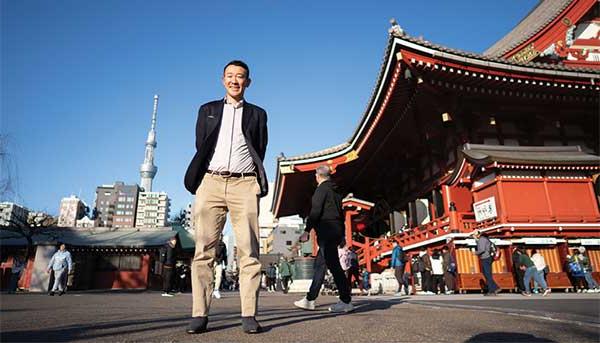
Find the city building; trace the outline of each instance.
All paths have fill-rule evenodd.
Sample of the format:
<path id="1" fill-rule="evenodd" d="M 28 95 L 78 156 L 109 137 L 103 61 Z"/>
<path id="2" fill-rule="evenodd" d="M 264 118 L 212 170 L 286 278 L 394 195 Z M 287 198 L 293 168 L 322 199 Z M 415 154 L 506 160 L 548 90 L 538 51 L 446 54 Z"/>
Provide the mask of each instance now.
<path id="1" fill-rule="evenodd" d="M 157 168 L 154 164 L 154 151 L 157 145 L 155 128 L 156 128 L 157 111 L 159 95 L 154 95 L 154 103 L 152 117 L 151 128 L 148 134 L 146 143 L 144 160 L 140 168 L 141 182 L 140 184 L 143 191 L 148 192 L 152 192 L 152 185 L 153 179 L 157 172 Z"/>
<path id="2" fill-rule="evenodd" d="M 194 231 L 195 226 L 194 222 L 193 209 L 193 203 L 188 203 L 188 204 L 185 210 L 185 220 L 183 224 L 183 226 L 187 231 L 192 232 Z"/>
<path id="3" fill-rule="evenodd" d="M 164 227 L 168 226 L 168 222 L 170 207 L 170 200 L 168 196 L 165 192 L 140 192 L 138 197 L 136 221 L 135 226 L 149 228 Z"/>
<path id="4" fill-rule="evenodd" d="M 138 185 L 127 185 L 119 181 L 112 185 L 104 185 L 97 187 L 95 207 L 97 211 L 97 216 L 98 226 L 103 227 L 134 227 L 137 205 L 138 196 L 140 189 Z"/>
<path id="5" fill-rule="evenodd" d="M 26 225 L 28 221 L 29 211 L 27 208 L 11 202 L 2 202 L 0 205 L 0 226 Z"/>
<path id="6" fill-rule="evenodd" d="M 447 245 L 457 261 L 457 286 L 460 291 L 481 290 L 484 283 L 479 260 L 470 252 L 475 243 L 469 236 L 475 229 L 487 233 L 503 253 L 493 265 L 494 279 L 504 289 L 515 289 L 511 249 L 516 246 L 528 252 L 535 248 L 544 256 L 549 268 L 547 279 L 550 287 L 568 289 L 573 287 L 565 266 L 568 257 L 576 248 L 584 246 L 593 270 L 600 270 L 600 212 L 598 206 L 598 174 L 600 170 L 600 126 L 599 119 L 600 63 L 598 45 L 600 6 L 596 0 L 555 1 L 542 0 L 513 30 L 482 54 L 460 51 L 410 36 L 396 23 L 390 28 L 388 44 L 374 90 L 359 124 L 348 142 L 320 151 L 278 160 L 272 210 L 276 217 L 308 213 L 313 188 L 308 187 L 317 167 L 326 163 L 332 168 L 334 180 L 343 194 L 354 193 L 343 202 L 347 243 L 357 250 L 361 266 L 378 273 L 389 266 L 393 241 L 398 242 L 410 257 L 425 247 L 429 252 Z M 390 227 L 390 217 L 395 211 L 406 215 Z M 600 281 L 600 274 L 594 271 L 593 276 Z"/>
<path id="7" fill-rule="evenodd" d="M 281 218 L 281 219 L 277 225 L 270 233 L 267 239 L 266 246 L 266 254 L 279 254 L 287 256 L 295 256 L 299 254 L 297 252 L 301 247 L 298 241 L 299 236 L 303 233 L 305 227 L 302 219 L 296 216 L 296 217 Z"/>
<path id="8" fill-rule="evenodd" d="M 85 216 L 83 218 L 76 220 L 76 222 L 75 227 L 80 228 L 92 228 L 97 226 L 97 224 L 96 220 L 90 219 L 89 217 Z"/>
<path id="9" fill-rule="evenodd" d="M 58 226 L 61 227 L 76 227 L 76 221 L 82 218 L 85 214 L 86 210 L 86 206 L 81 199 L 73 195 L 69 197 L 62 199 L 59 211 Z"/>

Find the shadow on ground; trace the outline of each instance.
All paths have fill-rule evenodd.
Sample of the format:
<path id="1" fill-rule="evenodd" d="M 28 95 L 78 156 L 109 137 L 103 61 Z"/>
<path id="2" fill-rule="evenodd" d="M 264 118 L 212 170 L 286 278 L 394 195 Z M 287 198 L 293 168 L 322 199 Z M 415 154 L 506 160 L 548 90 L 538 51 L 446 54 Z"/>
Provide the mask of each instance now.
<path id="1" fill-rule="evenodd" d="M 138 319 L 134 320 L 108 321 L 86 325 L 69 325 L 50 329 L 19 331 L 1 331 L 0 336 L 0 342 L 66 342 L 81 339 L 95 339 L 111 337 L 118 337 L 123 340 L 129 335 L 157 330 L 171 329 L 183 333 L 190 318 L 187 314 L 157 319 L 145 320 Z M 279 308 L 270 309 L 266 308 L 260 311 L 258 318 L 265 332 L 291 325 L 302 323 L 338 316 L 340 315 L 328 312 L 327 307 L 323 306 L 315 311 L 304 311 L 296 308 L 292 307 L 283 309 Z M 210 317 L 208 331 L 218 331 L 240 326 L 239 311 L 231 311 L 229 312 L 218 312 Z M 373 311 L 384 310 L 390 307 L 404 302 L 404 298 L 384 301 L 378 300 L 361 300 L 355 301 L 355 314 L 366 313 Z"/>
<path id="2" fill-rule="evenodd" d="M 512 332 L 488 332 L 486 333 L 482 333 L 475 335 L 468 339 L 463 342 L 466 343 L 471 343 L 494 342 L 513 342 L 517 343 L 524 342 L 538 342 L 555 343 L 556 341 L 549 339 L 528 334 Z"/>

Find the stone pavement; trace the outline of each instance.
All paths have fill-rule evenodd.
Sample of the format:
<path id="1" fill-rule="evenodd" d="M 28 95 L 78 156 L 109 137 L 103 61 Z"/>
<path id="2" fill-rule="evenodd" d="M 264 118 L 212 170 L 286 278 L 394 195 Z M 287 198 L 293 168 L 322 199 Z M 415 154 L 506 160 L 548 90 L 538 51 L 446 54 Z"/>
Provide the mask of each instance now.
<path id="1" fill-rule="evenodd" d="M 259 320 L 265 330 L 263 334 L 249 335 L 242 333 L 239 317 L 239 293 L 223 293 L 223 298 L 213 301 L 208 333 L 200 335 L 186 335 L 185 330 L 191 310 L 191 294 L 187 293 L 171 298 L 163 297 L 157 292 L 83 292 L 51 297 L 39 294 L 0 295 L 0 341 L 5 342 L 64 342 L 68 341 L 139 342 L 372 342 L 478 342 L 483 341 L 532 342 L 600 342 L 600 294 L 553 294 L 546 298 L 537 297 L 525 298 L 518 295 L 506 294 L 491 298 L 474 295 L 395 297 L 391 296 L 355 297 L 356 310 L 353 314 L 335 315 L 328 312 L 326 308 L 337 300 L 334 296 L 319 297 L 317 311 L 309 312 L 294 308 L 292 302 L 302 296 L 297 294 L 261 293 Z"/>

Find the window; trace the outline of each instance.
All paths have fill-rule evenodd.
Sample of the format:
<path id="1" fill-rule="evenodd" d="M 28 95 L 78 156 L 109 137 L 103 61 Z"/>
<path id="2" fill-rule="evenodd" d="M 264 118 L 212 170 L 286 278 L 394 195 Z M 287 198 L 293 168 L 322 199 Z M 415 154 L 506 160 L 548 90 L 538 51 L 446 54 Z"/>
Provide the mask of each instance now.
<path id="1" fill-rule="evenodd" d="M 106 256 L 99 256 L 98 260 L 96 267 L 97 270 L 102 271 L 131 270 L 137 270 L 141 269 L 141 256 L 133 255 L 108 255 Z"/>
<path id="2" fill-rule="evenodd" d="M 280 233 L 282 234 L 286 234 L 286 231 L 285 230 L 281 230 Z"/>
<path id="3" fill-rule="evenodd" d="M 291 246 L 292 245 L 292 241 L 286 241 L 286 246 Z"/>

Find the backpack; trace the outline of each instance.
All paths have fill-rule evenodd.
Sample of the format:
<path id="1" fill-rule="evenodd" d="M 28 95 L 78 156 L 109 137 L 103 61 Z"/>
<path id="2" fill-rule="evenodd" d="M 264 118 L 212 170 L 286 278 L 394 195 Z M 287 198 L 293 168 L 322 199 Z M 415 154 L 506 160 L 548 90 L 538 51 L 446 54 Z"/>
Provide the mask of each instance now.
<path id="1" fill-rule="evenodd" d="M 498 260 L 501 256 L 501 252 L 494 243 L 490 240 L 490 252 L 489 250 L 490 255 L 493 259 L 494 260 Z"/>
<path id="2" fill-rule="evenodd" d="M 571 261 L 573 262 L 569 262 L 568 267 L 570 273 L 574 276 L 581 276 L 585 273 L 583 273 L 583 269 L 580 264 L 576 261 Z"/>

